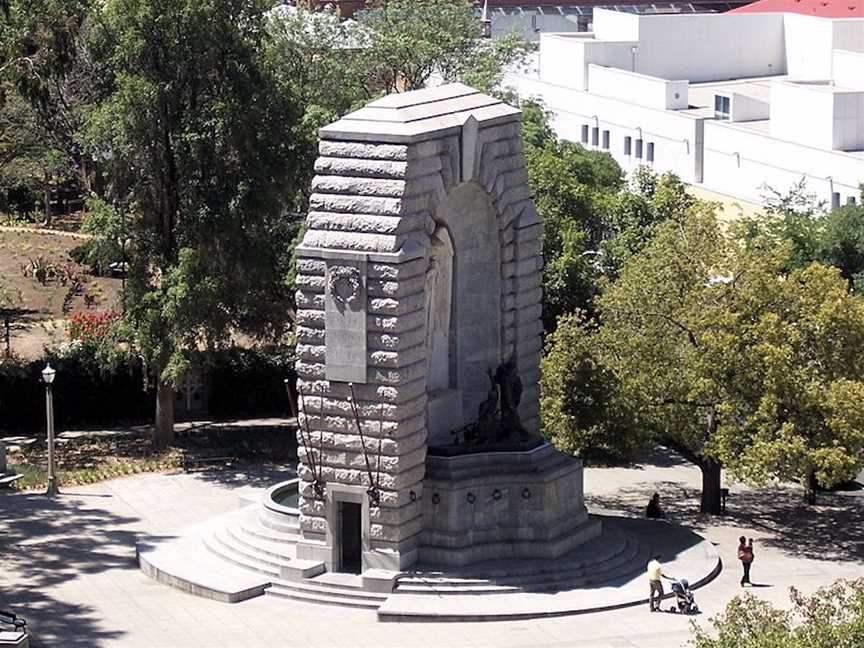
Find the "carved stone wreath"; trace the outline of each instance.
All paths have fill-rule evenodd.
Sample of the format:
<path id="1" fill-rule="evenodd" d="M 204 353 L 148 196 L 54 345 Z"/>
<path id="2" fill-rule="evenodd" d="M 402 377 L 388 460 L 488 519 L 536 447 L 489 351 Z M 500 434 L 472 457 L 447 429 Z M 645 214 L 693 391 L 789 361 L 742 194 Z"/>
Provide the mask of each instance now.
<path id="1" fill-rule="evenodd" d="M 350 304 L 358 298 L 360 291 L 360 273 L 358 268 L 349 266 L 332 266 L 329 271 L 328 285 L 330 294 L 335 302 L 346 305 Z"/>

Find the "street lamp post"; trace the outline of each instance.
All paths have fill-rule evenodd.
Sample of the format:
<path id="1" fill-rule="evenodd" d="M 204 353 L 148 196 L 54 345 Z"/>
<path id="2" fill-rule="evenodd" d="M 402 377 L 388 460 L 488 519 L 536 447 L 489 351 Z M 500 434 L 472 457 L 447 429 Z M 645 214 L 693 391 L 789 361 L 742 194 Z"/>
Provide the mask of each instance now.
<path id="1" fill-rule="evenodd" d="M 54 421 L 53 404 L 52 385 L 57 371 L 51 367 L 49 362 L 42 372 L 42 377 L 46 387 L 46 414 L 48 446 L 48 484 L 46 494 L 50 497 L 57 495 L 58 491 L 55 476 L 54 437 Z"/>

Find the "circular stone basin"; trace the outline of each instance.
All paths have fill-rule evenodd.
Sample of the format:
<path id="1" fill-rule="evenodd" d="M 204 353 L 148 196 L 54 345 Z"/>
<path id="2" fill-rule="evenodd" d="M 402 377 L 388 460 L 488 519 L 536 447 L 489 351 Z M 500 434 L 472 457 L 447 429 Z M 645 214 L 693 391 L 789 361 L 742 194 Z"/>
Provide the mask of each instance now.
<path id="1" fill-rule="evenodd" d="M 269 489 L 264 499 L 264 503 L 267 508 L 281 513 L 294 514 L 299 514 L 299 479 L 295 479 L 277 484 Z"/>

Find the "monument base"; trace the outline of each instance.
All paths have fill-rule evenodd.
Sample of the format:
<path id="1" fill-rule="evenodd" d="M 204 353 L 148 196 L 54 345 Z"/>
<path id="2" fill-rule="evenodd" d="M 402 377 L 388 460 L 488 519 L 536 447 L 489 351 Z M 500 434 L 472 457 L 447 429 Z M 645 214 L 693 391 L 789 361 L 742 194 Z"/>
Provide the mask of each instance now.
<path id="1" fill-rule="evenodd" d="M 419 556 L 422 563 L 446 566 L 463 566 L 479 561 L 504 558 L 558 558 L 601 533 L 600 522 L 589 520 L 583 497 L 583 470 L 581 461 L 558 452 L 547 442 L 529 450 L 476 452 L 452 456 L 441 453 L 427 455 L 423 503 L 423 531 L 421 535 Z"/>

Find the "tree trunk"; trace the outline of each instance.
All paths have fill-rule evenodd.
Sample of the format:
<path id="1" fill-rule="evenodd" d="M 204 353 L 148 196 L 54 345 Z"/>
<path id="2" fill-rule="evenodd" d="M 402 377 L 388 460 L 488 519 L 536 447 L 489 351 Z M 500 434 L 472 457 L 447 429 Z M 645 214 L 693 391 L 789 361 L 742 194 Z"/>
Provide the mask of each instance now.
<path id="1" fill-rule="evenodd" d="M 45 227 L 50 227 L 52 223 L 51 202 L 50 177 L 46 174 L 45 178 L 44 193 L 44 214 L 45 218 L 44 223 Z"/>
<path id="2" fill-rule="evenodd" d="M 721 465 L 717 462 L 711 459 L 703 459 L 699 466 L 702 473 L 702 489 L 700 505 L 700 512 L 717 515 L 721 513 Z"/>
<path id="3" fill-rule="evenodd" d="M 173 387 L 165 382 L 161 378 L 157 378 L 157 391 L 156 402 L 155 425 L 153 435 L 153 446 L 159 449 L 163 449 L 172 443 L 174 439 L 174 399 L 175 397 Z"/>
<path id="4" fill-rule="evenodd" d="M 5 348 L 5 354 L 7 358 L 11 358 L 11 325 L 9 317 L 4 317 L 4 326 Z"/>
<path id="5" fill-rule="evenodd" d="M 810 469 L 808 472 L 805 488 L 805 500 L 808 505 L 816 505 L 816 495 L 818 488 L 818 483 L 816 479 L 814 470 Z"/>

